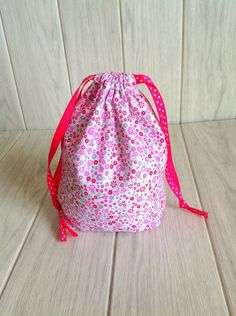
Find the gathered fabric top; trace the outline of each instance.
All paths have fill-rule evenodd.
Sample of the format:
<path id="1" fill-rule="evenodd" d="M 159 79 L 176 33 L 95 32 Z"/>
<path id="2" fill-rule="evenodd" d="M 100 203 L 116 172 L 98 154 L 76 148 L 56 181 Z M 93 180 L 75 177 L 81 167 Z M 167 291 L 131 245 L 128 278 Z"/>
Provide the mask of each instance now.
<path id="1" fill-rule="evenodd" d="M 135 77 L 133 73 L 117 72 L 104 72 L 102 73 L 97 73 L 94 79 L 95 83 L 97 83 L 106 88 L 113 89 L 111 88 L 118 89 L 134 89 L 136 85 L 136 81 Z"/>

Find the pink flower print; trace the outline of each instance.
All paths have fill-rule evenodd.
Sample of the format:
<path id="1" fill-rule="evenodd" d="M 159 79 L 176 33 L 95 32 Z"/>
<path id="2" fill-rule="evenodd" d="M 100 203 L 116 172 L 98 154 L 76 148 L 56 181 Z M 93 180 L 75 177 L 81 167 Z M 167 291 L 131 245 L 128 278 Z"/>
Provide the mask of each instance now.
<path id="1" fill-rule="evenodd" d="M 75 192 L 75 197 L 78 198 L 80 197 L 80 193 L 79 192 Z"/>
<path id="2" fill-rule="evenodd" d="M 84 172 L 85 176 L 89 176 L 89 172 L 87 171 Z"/>
<path id="3" fill-rule="evenodd" d="M 151 137 L 153 138 L 157 137 L 157 133 L 154 131 L 153 130 L 150 134 Z"/>
<path id="4" fill-rule="evenodd" d="M 87 131 L 90 135 L 93 135 L 94 131 L 94 128 L 93 127 L 89 127 Z"/>
<path id="5" fill-rule="evenodd" d="M 80 172 L 84 172 L 85 168 L 84 167 L 80 167 L 79 170 Z"/>
<path id="6" fill-rule="evenodd" d="M 122 171 L 123 170 L 123 166 L 121 165 L 117 165 L 117 169 L 118 171 Z"/>
<path id="7" fill-rule="evenodd" d="M 93 161 L 92 160 L 88 160 L 87 165 L 89 166 L 93 165 Z"/>
<path id="8" fill-rule="evenodd" d="M 107 120 L 106 119 L 108 115 L 107 112 L 104 112 L 101 116 L 103 120 Z"/>
<path id="9" fill-rule="evenodd" d="M 116 222 L 115 227 L 116 230 L 121 230 L 121 224 L 118 222 Z"/>
<path id="10" fill-rule="evenodd" d="M 84 150 L 83 149 L 79 149 L 78 154 L 78 156 L 82 156 L 84 154 Z"/>
<path id="11" fill-rule="evenodd" d="M 129 135 L 132 135 L 133 133 L 133 128 L 132 127 L 128 127 L 128 130 L 127 131 Z"/>
<path id="12" fill-rule="evenodd" d="M 123 186 L 121 186 L 120 190 L 122 193 L 126 192 L 126 188 Z"/>
<path id="13" fill-rule="evenodd" d="M 108 147 L 112 147 L 113 146 L 113 142 L 109 141 L 108 140 L 107 145 Z"/>
<path id="14" fill-rule="evenodd" d="M 114 181 L 112 181 L 111 184 L 112 187 L 116 187 L 116 182 Z"/>
<path id="15" fill-rule="evenodd" d="M 99 171 L 99 172 L 103 172 L 104 171 L 104 167 L 102 166 L 100 166 Z"/>
<path id="16" fill-rule="evenodd" d="M 101 151 L 98 155 L 99 159 L 102 161 L 104 157 L 104 155 Z"/>
<path id="17" fill-rule="evenodd" d="M 94 191 L 96 187 L 94 186 L 96 185 L 89 185 L 88 187 L 89 191 Z"/>
<path id="18" fill-rule="evenodd" d="M 139 202 L 143 201 L 142 200 L 142 197 L 140 195 L 137 200 Z"/>
<path id="19" fill-rule="evenodd" d="M 93 135 L 95 140 L 100 140 L 100 136 L 99 133 L 95 132 L 94 133 Z"/>
<path id="20" fill-rule="evenodd" d="M 153 177 L 152 182 L 155 183 L 156 183 L 157 179 L 156 177 Z"/>
<path id="21" fill-rule="evenodd" d="M 119 195 L 119 191 L 117 190 L 113 190 L 113 194 L 114 196 L 118 196 Z"/>

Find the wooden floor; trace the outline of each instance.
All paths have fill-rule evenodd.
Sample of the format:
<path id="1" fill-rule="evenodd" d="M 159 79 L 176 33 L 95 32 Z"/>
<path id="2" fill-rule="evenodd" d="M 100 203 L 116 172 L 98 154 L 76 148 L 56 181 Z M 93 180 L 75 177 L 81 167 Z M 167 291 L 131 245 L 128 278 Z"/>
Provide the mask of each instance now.
<path id="1" fill-rule="evenodd" d="M 0 223 L 1 240 L 0 249 L 0 316 L 29 316 L 92 315 L 135 316 L 170 316 L 174 315 L 185 316 L 211 316 L 236 315 L 236 137 L 236 120 L 231 120 L 170 126 L 173 155 L 184 197 L 190 205 L 209 211 L 209 219 L 204 218 L 177 207 L 178 203 L 167 187 L 167 206 L 160 226 L 152 231 L 136 233 L 81 232 L 78 238 L 69 237 L 68 243 L 58 242 L 58 213 L 52 206 L 46 187 L 46 171 L 47 155 L 53 131 L 0 132 Z"/>

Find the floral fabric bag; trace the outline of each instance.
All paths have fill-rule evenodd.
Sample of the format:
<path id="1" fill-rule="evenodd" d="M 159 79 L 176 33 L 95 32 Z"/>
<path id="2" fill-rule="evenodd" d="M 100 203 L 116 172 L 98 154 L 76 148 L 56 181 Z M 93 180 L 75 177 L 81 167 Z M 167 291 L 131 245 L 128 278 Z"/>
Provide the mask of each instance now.
<path id="1" fill-rule="evenodd" d="M 47 184 L 51 195 L 53 204 L 58 211 L 60 223 L 60 241 L 67 241 L 66 231 L 69 231 L 72 236 L 78 236 L 79 231 L 137 232 L 152 229 L 160 225 L 162 216 L 166 205 L 166 196 L 164 184 L 164 174 L 169 185 L 179 202 L 179 206 L 207 218 L 209 213 L 190 207 L 183 198 L 172 158 L 166 111 L 162 97 L 154 83 L 147 75 L 115 72 L 105 72 L 92 75 L 85 78 L 72 97 L 60 121 L 52 140 L 48 158 Z M 158 114 L 158 119 L 148 99 L 137 89 L 137 84 L 146 84 L 153 98 Z M 50 169 L 51 162 L 59 146 L 61 146 L 61 155 L 54 176 Z M 93 81 L 82 95 L 82 89 L 91 80 Z"/>

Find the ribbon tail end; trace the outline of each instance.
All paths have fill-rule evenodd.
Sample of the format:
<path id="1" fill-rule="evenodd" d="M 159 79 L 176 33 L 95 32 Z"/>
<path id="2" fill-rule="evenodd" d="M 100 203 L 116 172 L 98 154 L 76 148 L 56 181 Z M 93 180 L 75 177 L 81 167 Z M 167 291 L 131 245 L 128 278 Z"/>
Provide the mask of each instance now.
<path id="1" fill-rule="evenodd" d="M 179 207 L 182 208 L 186 209 L 198 215 L 200 215 L 204 217 L 204 218 L 208 218 L 208 214 L 209 215 L 207 211 L 203 211 L 189 206 L 186 202 L 180 202 Z"/>
<path id="2" fill-rule="evenodd" d="M 60 241 L 63 242 L 67 242 L 67 239 L 65 227 L 61 224 L 60 225 Z"/>

